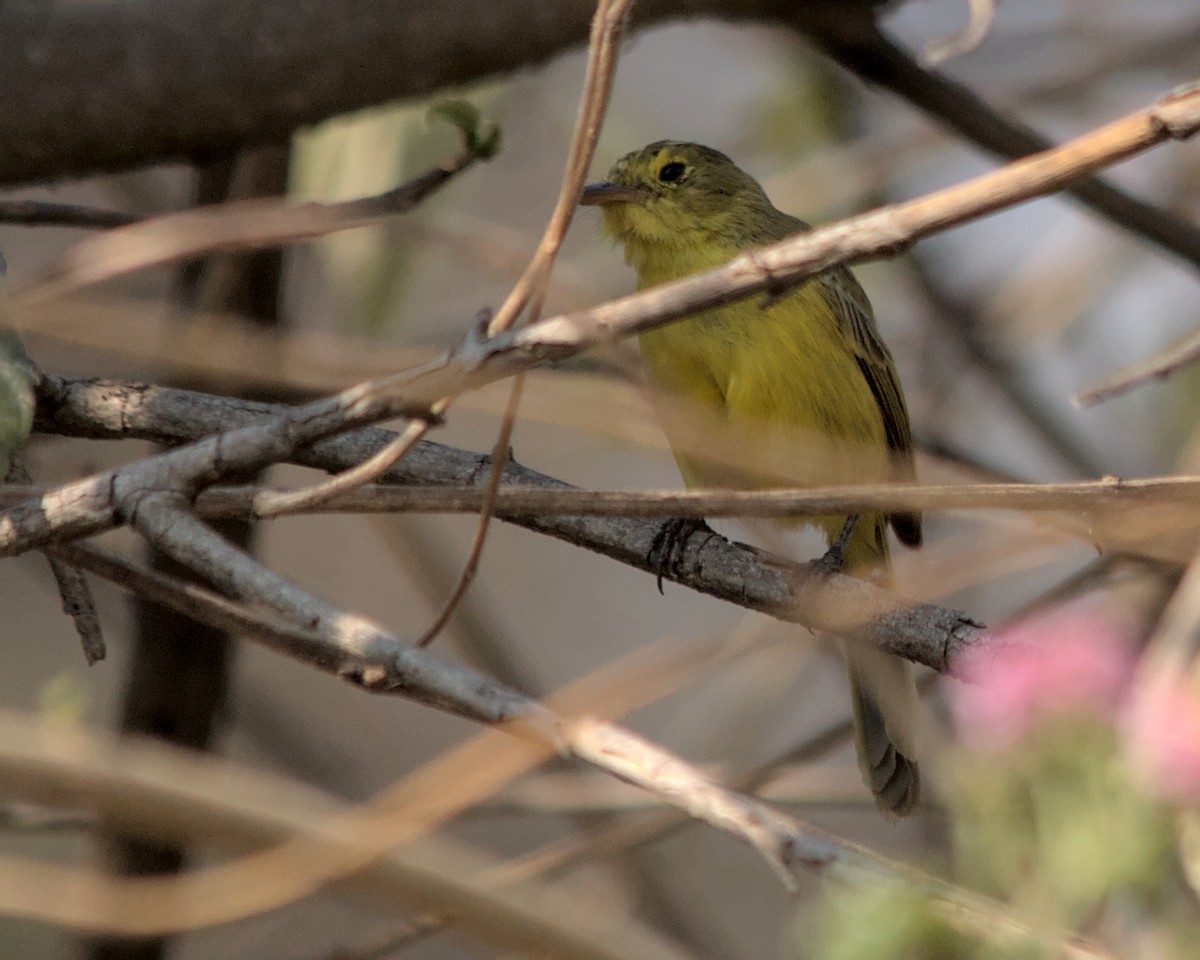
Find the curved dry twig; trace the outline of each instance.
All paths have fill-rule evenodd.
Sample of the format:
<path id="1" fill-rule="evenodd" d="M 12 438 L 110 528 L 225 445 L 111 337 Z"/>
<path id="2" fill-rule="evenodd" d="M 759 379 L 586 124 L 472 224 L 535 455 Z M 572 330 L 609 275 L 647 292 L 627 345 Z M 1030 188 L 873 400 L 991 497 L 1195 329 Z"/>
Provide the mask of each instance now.
<path id="1" fill-rule="evenodd" d="M 509 330 L 528 305 L 530 323 L 539 319 L 552 268 L 574 215 L 585 177 L 593 156 L 611 92 L 620 46 L 621 36 L 632 0 L 600 0 L 592 20 L 589 43 L 587 72 L 567 162 L 555 207 L 534 256 L 489 324 L 486 331 L 491 336 Z M 524 374 L 516 374 L 494 448 L 489 480 L 469 555 L 456 586 L 437 617 L 417 642 L 420 647 L 429 644 L 441 631 L 473 581 L 482 556 L 492 516 L 491 499 L 498 489 L 524 388 Z"/>
<path id="2" fill-rule="evenodd" d="M 402 433 L 389 445 L 361 463 L 315 485 L 297 490 L 277 491 L 258 489 L 251 512 L 260 519 L 319 508 L 357 490 L 379 478 L 425 436 L 432 425 L 429 420 L 412 419 Z"/>
<path id="3" fill-rule="evenodd" d="M 525 382 L 525 374 L 518 374 L 513 381 L 499 431 L 491 453 L 487 483 L 483 488 L 478 521 L 467 559 L 449 596 L 433 621 L 415 642 L 418 647 L 428 646 L 445 628 L 475 579 L 494 513 L 494 502 L 502 481 L 504 470 L 510 459 L 510 445 Z"/>
<path id="4" fill-rule="evenodd" d="M 540 301 L 551 269 L 573 218 L 587 173 L 591 163 L 609 100 L 619 52 L 621 36 L 632 0 L 600 0 L 592 20 L 588 53 L 587 73 L 563 177 L 555 206 L 534 256 L 489 325 L 489 334 L 493 335 L 511 329 L 520 313 L 531 301 Z"/>

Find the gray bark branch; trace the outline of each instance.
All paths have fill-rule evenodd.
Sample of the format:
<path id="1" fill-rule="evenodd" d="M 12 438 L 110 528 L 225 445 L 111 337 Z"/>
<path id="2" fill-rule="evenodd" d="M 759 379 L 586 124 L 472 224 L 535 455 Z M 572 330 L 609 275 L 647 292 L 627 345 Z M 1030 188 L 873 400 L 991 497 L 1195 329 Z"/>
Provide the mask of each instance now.
<path id="1" fill-rule="evenodd" d="M 983 637 L 979 626 L 960 612 L 930 604 L 913 604 L 862 580 L 827 574 L 808 566 L 769 562 L 760 554 L 720 538 L 690 538 L 670 579 L 701 592 L 819 630 L 845 633 L 946 673 L 956 657 Z M 277 416 L 290 408 L 163 387 L 99 381 L 80 381 L 48 376 L 43 383 L 37 429 L 63 435 L 108 439 L 137 438 L 168 444 L 190 443 L 221 431 L 248 428 Z M 648 559 L 662 522 L 644 518 L 580 516 L 502 516 L 504 520 L 596 552 L 651 573 L 658 573 Z M 457 487 L 482 483 L 488 473 L 488 460 L 481 455 L 426 441 L 420 443 L 382 477 L 380 482 Z M 365 428 L 318 443 L 293 455 L 293 461 L 336 474 L 359 463 L 396 438 L 390 430 Z M 504 485 L 567 488 L 565 483 L 512 462 L 503 473 Z"/>

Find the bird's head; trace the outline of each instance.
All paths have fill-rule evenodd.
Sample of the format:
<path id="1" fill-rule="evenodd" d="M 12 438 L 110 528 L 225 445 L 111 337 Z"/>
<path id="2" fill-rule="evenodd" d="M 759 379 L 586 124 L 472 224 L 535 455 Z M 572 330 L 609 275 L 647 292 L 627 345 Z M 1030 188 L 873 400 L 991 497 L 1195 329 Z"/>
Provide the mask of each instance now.
<path id="1" fill-rule="evenodd" d="M 634 246 L 657 246 L 687 248 L 699 246 L 737 249 L 764 241 L 761 235 L 765 223 L 780 215 L 755 179 L 740 169 L 721 152 L 695 143 L 659 141 L 624 156 L 610 170 L 607 181 L 586 186 L 580 204 L 601 206 L 606 232 L 624 243 L 628 255 Z"/>

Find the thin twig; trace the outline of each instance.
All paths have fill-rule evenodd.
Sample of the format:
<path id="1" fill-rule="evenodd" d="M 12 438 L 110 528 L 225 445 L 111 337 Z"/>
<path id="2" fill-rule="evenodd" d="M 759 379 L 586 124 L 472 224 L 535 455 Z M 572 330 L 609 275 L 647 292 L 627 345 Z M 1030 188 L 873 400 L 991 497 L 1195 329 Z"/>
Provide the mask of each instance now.
<path id="1" fill-rule="evenodd" d="M 790 287 L 837 264 L 895 255 L 922 237 L 965 223 L 1011 205 L 1059 190 L 1085 173 L 1111 165 L 1168 139 L 1187 139 L 1200 130 L 1200 86 L 1192 86 L 1169 95 L 1157 103 L 1074 140 L 963 183 L 800 234 L 786 240 L 738 256 L 724 266 L 615 300 L 599 307 L 555 317 L 493 340 L 481 363 L 498 362 L 498 357 L 518 350 L 544 360 L 561 359 L 586 349 L 658 327 L 665 321 L 771 289 Z"/>
<path id="2" fill-rule="evenodd" d="M 480 597 L 467 595 L 459 604 L 452 628 L 460 649 L 470 650 L 469 660 L 490 676 L 535 697 L 543 692 L 536 680 L 520 661 L 518 638 L 509 632 Z M 383 545 L 413 583 L 419 594 L 431 604 L 451 593 L 460 571 L 451 569 L 452 561 L 439 534 L 420 524 L 398 524 L 396 517 L 379 517 L 373 525 Z"/>
<path id="3" fill-rule="evenodd" d="M 1058 483 L 998 483 L 926 485 L 896 483 L 745 491 L 710 489 L 641 491 L 594 491 L 565 488 L 500 488 L 496 495 L 494 511 L 500 516 L 535 515 L 573 515 L 627 517 L 661 517 L 686 516 L 786 518 L 868 510 L 900 511 L 987 510 L 1113 512 L 1141 506 L 1192 505 L 1200 501 L 1200 476 L 1163 477 L 1125 480 L 1111 475 L 1100 480 Z M 486 493 L 477 487 L 461 488 L 376 486 L 358 490 L 324 505 L 322 509 L 343 512 L 479 512 Z M 211 516 L 243 516 L 252 511 L 254 488 L 210 488 L 199 500 L 201 510 Z"/>
<path id="4" fill-rule="evenodd" d="M 470 146 L 405 184 L 380 194 L 334 203 L 298 203 L 281 198 L 239 200 L 145 219 L 80 241 L 39 274 L 14 287 L 14 294 L 29 302 L 42 301 L 137 270 L 225 251 L 241 251 L 277 246 L 369 224 L 412 210 L 420 201 L 481 158 Z"/>
<path id="5" fill-rule="evenodd" d="M 594 831 L 586 836 L 556 840 L 530 853 L 508 861 L 503 868 L 505 879 L 515 882 L 527 877 L 553 876 L 578 865 L 619 856 L 641 846 L 667 838 L 693 820 L 678 808 L 669 808 L 628 818 Z M 765 761 L 729 779 L 727 786 L 735 791 L 753 793 L 770 780 L 777 769 L 784 764 L 807 762 L 848 741 L 854 730 L 850 718 L 843 718 Z M 922 686 L 929 686 L 931 674 L 919 680 Z"/>
<path id="6" fill-rule="evenodd" d="M 1093 385 L 1076 393 L 1072 399 L 1077 407 L 1085 409 L 1123 394 L 1152 380 L 1163 380 L 1200 359 L 1200 330 L 1196 330 L 1150 356 L 1127 366 L 1103 378 Z"/>
<path id="7" fill-rule="evenodd" d="M 337 948 L 332 953 L 322 952 L 319 960 L 382 960 L 428 938 L 446 929 L 448 921 L 432 916 L 427 915 L 414 918 L 384 934 L 378 934 L 357 944 Z"/>
<path id="8" fill-rule="evenodd" d="M 993 510 L 1036 512 L 1118 512 L 1138 507 L 1189 506 L 1200 502 L 1200 476 L 1172 476 L 1126 480 L 1116 477 L 1065 483 L 872 484 L 743 491 L 704 488 L 628 491 L 585 490 L 566 486 L 503 485 L 496 493 L 495 512 L 505 520 L 529 516 L 657 517 L 700 516 L 776 519 L 868 510 L 890 512 L 908 511 Z M 302 505 L 267 516 L 316 512 L 345 513 L 478 513 L 482 507 L 487 490 L 478 486 L 398 486 L 382 484 L 361 488 L 317 504 Z M 196 499 L 197 510 L 208 519 L 261 517 L 256 507 L 257 498 L 285 493 L 254 486 L 213 486 Z M 0 486 L 0 507 L 48 495 L 49 488 L 25 485 Z"/>
<path id="9" fill-rule="evenodd" d="M 567 725 L 565 734 L 573 753 L 662 798 L 699 819 L 736 836 L 756 849 L 789 887 L 794 887 L 801 867 L 849 882 L 888 880 L 910 885 L 947 910 L 946 918 L 958 927 L 991 942 L 1020 943 L 1038 942 L 1068 954 L 1096 957 L 1109 955 L 1101 948 L 1053 929 L 1034 930 L 987 899 L 843 841 L 810 825 L 786 816 L 754 798 L 721 787 L 699 771 L 655 745 L 605 721 L 584 718 Z"/>
<path id="10" fill-rule="evenodd" d="M 1052 142 L 1015 118 L 1003 115 L 966 86 L 938 72 L 924 69 L 913 57 L 880 31 L 873 14 L 838 9 L 831 15 L 811 21 L 797 8 L 794 19 L 798 29 L 810 36 L 825 53 L 865 81 L 879 85 L 905 99 L 969 141 L 1004 159 L 1013 160 L 1046 150 Z M 1176 257 L 1200 268 L 1200 229 L 1181 218 L 1121 191 L 1103 178 L 1088 176 L 1085 170 L 1065 190 L 1117 226 L 1147 240 Z"/>
<path id="11" fill-rule="evenodd" d="M 253 501 L 250 513 L 260 519 L 317 509 L 378 479 L 421 440 L 431 427 L 430 420 L 413 419 L 395 440 L 363 462 L 323 482 L 295 491 L 273 491 L 260 488 Z"/>
<path id="12" fill-rule="evenodd" d="M 47 556 L 47 561 L 57 584 L 61 599 L 63 612 L 71 618 L 79 638 L 86 663 L 90 666 L 106 659 L 107 651 L 99 618 L 90 589 L 82 575 L 77 569 L 53 556 Z"/>
<path id="13" fill-rule="evenodd" d="M 496 494 L 494 511 L 505 520 L 525 516 L 665 517 L 686 516 L 784 518 L 870 511 L 880 512 L 974 510 L 1041 512 L 1117 513 L 1141 507 L 1193 506 L 1200 502 L 1200 476 L 1171 476 L 1125 480 L 1118 477 L 1066 483 L 872 484 L 745 491 L 718 489 L 611 491 L 558 487 L 502 485 Z M 361 488 L 322 503 L 286 511 L 290 513 L 327 512 L 350 513 L 474 513 L 481 510 L 487 491 L 477 485 L 441 487 L 382 484 Z M 254 486 L 211 486 L 196 501 L 197 510 L 208 519 L 256 517 L 257 498 L 277 493 Z M 0 487 L 0 506 L 47 494 L 46 487 L 13 485 Z"/>
<path id="14" fill-rule="evenodd" d="M 416 647 L 424 647 L 430 644 L 445 627 L 475 578 L 491 524 L 496 496 L 503 478 L 504 470 L 510 459 L 510 444 L 525 381 L 525 374 L 518 374 L 513 380 L 508 402 L 490 459 L 488 479 L 482 493 L 479 510 L 480 518 L 477 524 L 467 560 L 453 590 L 434 621 L 415 642 Z"/>
<path id="15" fill-rule="evenodd" d="M 80 571 L 57 557 L 48 554 L 46 558 L 58 589 L 63 611 L 70 617 L 80 641 L 86 663 L 90 666 L 105 659 L 107 651 L 99 618 L 91 591 Z M 26 485 L 31 483 L 32 478 L 21 459 L 11 461 L 7 477 L 10 481 Z"/>
<path id="16" fill-rule="evenodd" d="M 488 332 L 493 335 L 509 330 L 531 299 L 540 298 L 550 271 L 573 217 L 588 169 L 591 163 L 613 83 L 623 27 L 632 0 L 600 0 L 592 20 L 586 77 L 568 157 L 556 204 L 535 254 L 493 319 Z"/>
<path id="17" fill-rule="evenodd" d="M 631 0 L 600 0 L 592 21 L 587 72 L 565 171 L 555 207 L 535 254 L 488 327 L 488 335 L 509 331 L 528 303 L 530 323 L 540 319 L 546 289 L 554 263 L 573 217 L 603 121 L 615 73 L 621 34 Z M 482 556 L 492 515 L 492 502 L 500 484 L 524 387 L 524 373 L 515 376 L 493 453 L 490 474 L 469 556 L 454 591 L 439 615 L 418 642 L 417 646 L 426 646 L 440 633 L 473 580 Z"/>

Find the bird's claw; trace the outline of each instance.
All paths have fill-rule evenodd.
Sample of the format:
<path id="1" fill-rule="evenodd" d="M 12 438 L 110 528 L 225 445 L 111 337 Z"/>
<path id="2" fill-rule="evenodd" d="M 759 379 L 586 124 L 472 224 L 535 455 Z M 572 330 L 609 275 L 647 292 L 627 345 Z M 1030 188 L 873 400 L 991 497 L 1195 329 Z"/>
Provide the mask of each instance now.
<path id="1" fill-rule="evenodd" d="M 846 551 L 849 543 L 859 519 L 859 514 L 851 514 L 847 518 L 837 538 L 822 556 L 813 561 L 814 565 L 829 575 L 841 573 L 846 569 Z"/>
<path id="2" fill-rule="evenodd" d="M 646 558 L 647 562 L 651 569 L 657 573 L 657 585 L 659 593 L 663 595 L 663 580 L 665 576 L 679 575 L 683 553 L 688 541 L 697 533 L 704 532 L 710 537 L 718 536 L 701 517 L 680 517 L 666 520 L 659 529 L 652 542 Z"/>

